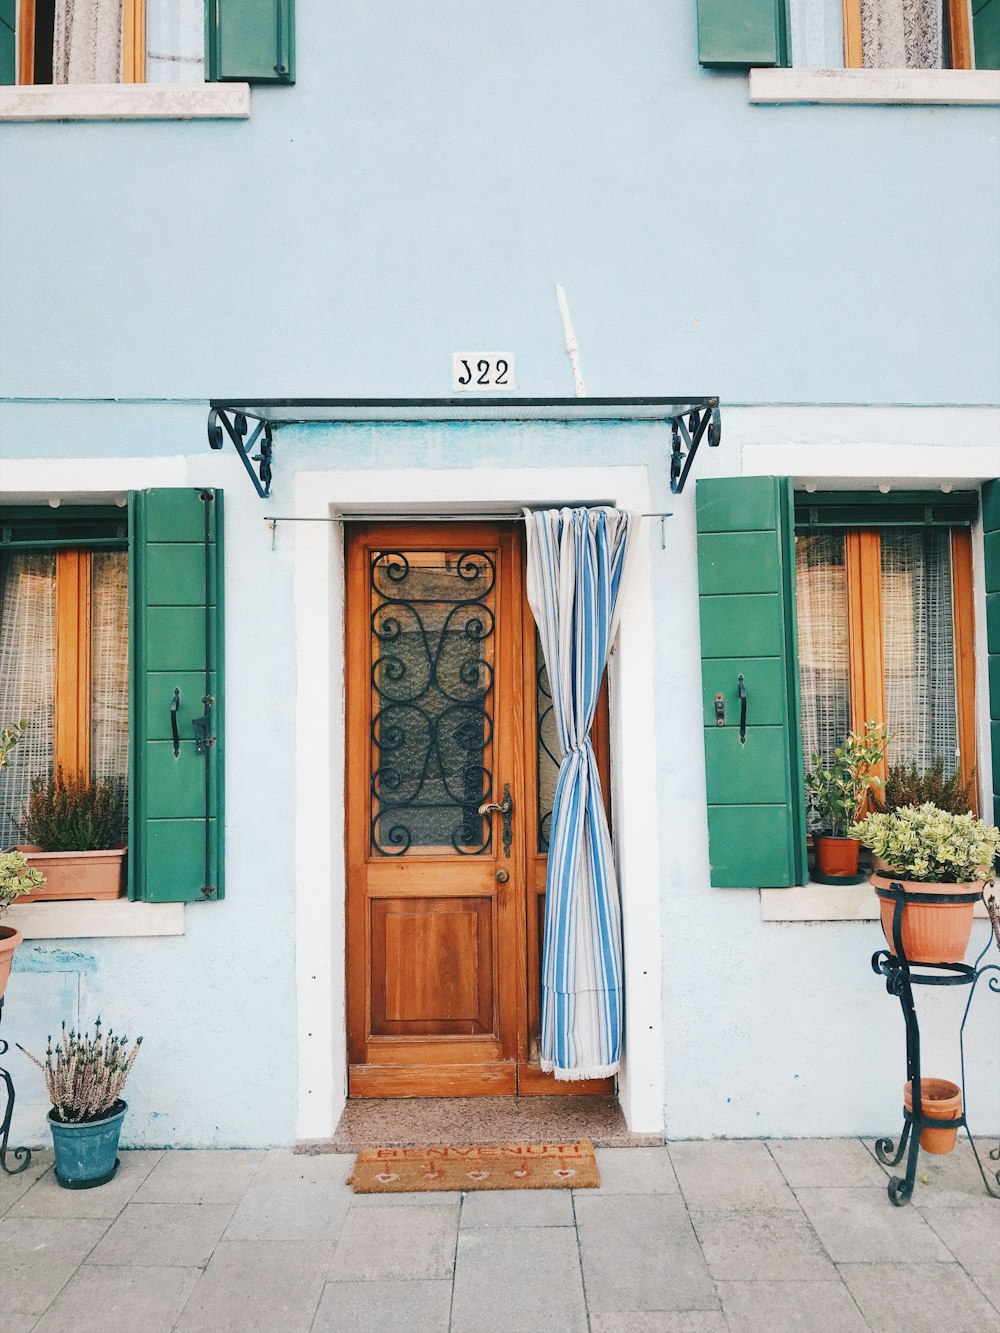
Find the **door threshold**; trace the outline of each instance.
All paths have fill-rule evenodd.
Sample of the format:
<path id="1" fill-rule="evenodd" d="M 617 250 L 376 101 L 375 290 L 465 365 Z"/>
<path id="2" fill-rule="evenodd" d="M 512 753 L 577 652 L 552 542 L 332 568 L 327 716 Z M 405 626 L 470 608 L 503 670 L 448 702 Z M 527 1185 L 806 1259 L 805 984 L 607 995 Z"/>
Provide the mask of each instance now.
<path id="1" fill-rule="evenodd" d="M 664 1142 L 660 1135 L 631 1133 L 615 1096 L 570 1096 L 407 1098 L 350 1098 L 332 1139 L 300 1142 L 294 1151 L 308 1154 L 356 1152 L 363 1148 L 561 1142 L 589 1139 L 598 1147 L 654 1146 Z"/>

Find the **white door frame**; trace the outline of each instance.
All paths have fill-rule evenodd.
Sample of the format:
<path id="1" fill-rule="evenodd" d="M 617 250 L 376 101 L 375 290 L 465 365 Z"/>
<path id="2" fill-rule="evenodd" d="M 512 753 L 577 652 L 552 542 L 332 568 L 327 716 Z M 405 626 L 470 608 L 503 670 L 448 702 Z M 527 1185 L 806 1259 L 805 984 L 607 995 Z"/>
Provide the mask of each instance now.
<path id="1" fill-rule="evenodd" d="M 303 1141 L 331 1138 L 347 1101 L 344 773 L 345 769 L 344 646 L 345 602 L 343 525 L 336 522 L 300 522 L 280 529 L 279 542 L 293 541 L 296 639 L 296 968 L 298 1056 L 298 1138 Z M 610 674 L 612 798 L 616 851 L 623 900 L 625 1032 L 618 1096 L 629 1128 L 635 1132 L 663 1132 L 664 1074 L 660 889 L 656 777 L 653 717 L 655 701 L 650 553 L 648 536 L 639 546 L 626 590 Z M 341 514 L 390 511 L 410 521 L 446 512 L 508 512 L 523 505 L 609 502 L 641 512 L 652 508 L 646 467 L 575 468 L 367 469 L 302 471 L 295 476 L 292 514 L 297 518 L 335 518 Z"/>

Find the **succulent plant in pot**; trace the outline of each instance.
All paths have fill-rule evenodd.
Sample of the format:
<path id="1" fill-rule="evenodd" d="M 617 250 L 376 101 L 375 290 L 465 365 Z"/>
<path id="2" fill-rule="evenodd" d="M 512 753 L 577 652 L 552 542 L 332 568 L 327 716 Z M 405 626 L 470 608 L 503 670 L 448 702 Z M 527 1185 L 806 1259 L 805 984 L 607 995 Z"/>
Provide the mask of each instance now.
<path id="1" fill-rule="evenodd" d="M 140 1036 L 129 1050 L 128 1037 L 115 1035 L 110 1028 L 104 1035 L 100 1018 L 96 1019 L 93 1036 L 62 1025 L 61 1040 L 53 1047 L 50 1036 L 44 1062 L 19 1046 L 28 1059 L 42 1069 L 52 1107 L 48 1115 L 53 1138 L 56 1181 L 65 1188 L 80 1189 L 96 1187 L 112 1179 L 119 1165 L 117 1155 L 122 1123 L 127 1107 L 121 1095 L 142 1043 Z"/>
<path id="2" fill-rule="evenodd" d="M 805 786 L 816 861 L 816 878 L 828 882 L 858 883 L 858 861 L 859 843 L 850 831 L 869 792 L 883 785 L 877 771 L 884 758 L 888 738 L 886 726 L 869 719 L 859 731 L 850 733 L 842 746 L 836 747 L 829 762 L 815 753 L 805 775 Z"/>
<path id="3" fill-rule="evenodd" d="M 880 898 L 883 930 L 890 948 L 898 953 L 900 945 L 907 961 L 930 963 L 961 962 L 969 942 L 975 905 L 992 873 L 992 868 L 1000 846 L 1000 832 L 969 813 L 955 814 L 928 803 L 915 807 L 901 807 L 890 813 L 872 813 L 852 827 L 851 833 L 888 867 L 870 878 Z M 898 900 L 902 901 L 899 941 L 895 937 L 894 920 Z"/>

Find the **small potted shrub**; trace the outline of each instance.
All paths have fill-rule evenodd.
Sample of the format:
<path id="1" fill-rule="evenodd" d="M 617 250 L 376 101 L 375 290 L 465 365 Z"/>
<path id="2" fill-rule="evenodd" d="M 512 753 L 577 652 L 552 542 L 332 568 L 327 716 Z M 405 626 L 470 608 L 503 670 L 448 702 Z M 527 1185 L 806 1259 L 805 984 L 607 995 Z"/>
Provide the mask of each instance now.
<path id="1" fill-rule="evenodd" d="M 66 775 L 60 766 L 49 778 L 33 778 L 23 824 L 27 843 L 19 848 L 32 866 L 44 872 L 46 888 L 26 899 L 114 899 L 121 895 L 124 863 L 125 789 L 123 779 L 91 779 L 82 774 Z"/>
<path id="2" fill-rule="evenodd" d="M 41 872 L 28 866 L 25 857 L 17 852 L 0 852 L 0 917 L 17 898 L 22 897 L 43 884 L 46 878 Z M 13 955 L 23 938 L 17 928 L 0 924 L 0 1002 L 2 1000 L 10 973 Z M 29 725 L 25 721 L 0 729 L 0 770 L 6 767 L 11 753 Z"/>
<path id="3" fill-rule="evenodd" d="M 962 962 L 971 933 L 975 901 L 979 899 L 1000 847 L 1000 832 L 969 813 L 957 814 L 943 810 L 929 802 L 917 807 L 903 806 L 892 812 L 872 813 L 852 827 L 851 834 L 872 851 L 886 868 L 870 876 L 881 901 L 881 921 L 890 950 L 896 948 L 893 938 L 894 884 L 900 884 L 905 895 L 901 924 L 901 940 L 906 958 L 913 962 L 936 963 Z M 935 901 L 950 898 L 958 901 Z"/>
<path id="4" fill-rule="evenodd" d="M 816 863 L 815 876 L 821 882 L 858 882 L 859 843 L 850 833 L 850 828 L 857 818 L 869 792 L 882 784 L 875 770 L 884 758 L 887 736 L 886 727 L 870 719 L 859 732 L 851 732 L 843 745 L 836 748 L 829 764 L 815 753 L 805 776 L 805 783 Z"/>
<path id="5" fill-rule="evenodd" d="M 100 1186 L 114 1177 L 119 1164 L 117 1155 L 122 1123 L 128 1105 L 120 1097 L 142 1043 L 140 1036 L 129 1051 L 127 1037 L 114 1036 L 111 1029 L 102 1037 L 100 1018 L 94 1024 L 94 1037 L 62 1026 L 61 1041 L 53 1048 L 50 1036 L 44 1063 L 19 1046 L 23 1053 L 44 1072 L 47 1090 L 52 1106 L 48 1116 L 53 1138 L 56 1180 L 65 1188 L 82 1189 Z"/>

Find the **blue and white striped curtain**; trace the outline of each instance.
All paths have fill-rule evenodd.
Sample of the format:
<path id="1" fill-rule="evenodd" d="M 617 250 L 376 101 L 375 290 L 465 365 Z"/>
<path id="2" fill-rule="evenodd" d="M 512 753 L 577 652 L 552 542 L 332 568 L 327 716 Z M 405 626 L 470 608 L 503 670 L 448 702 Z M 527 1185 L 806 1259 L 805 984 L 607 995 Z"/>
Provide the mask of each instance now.
<path id="1" fill-rule="evenodd" d="M 604 669 L 616 627 L 619 597 L 639 525 L 638 515 L 611 508 L 567 508 L 526 513 L 528 598 L 540 634 L 550 686 L 560 757 L 549 842 L 543 951 L 540 1051 L 542 1069 L 566 1081 L 610 1076 L 618 1071 L 621 1050 L 623 965 L 620 899 L 598 769 L 590 735 Z"/>

